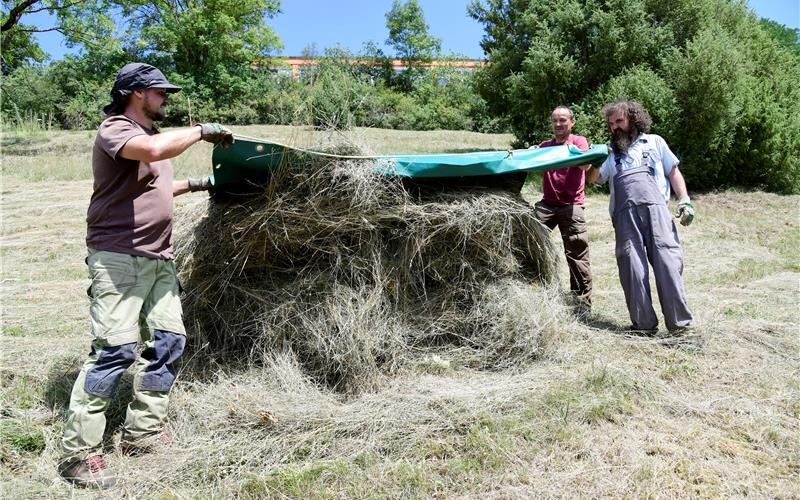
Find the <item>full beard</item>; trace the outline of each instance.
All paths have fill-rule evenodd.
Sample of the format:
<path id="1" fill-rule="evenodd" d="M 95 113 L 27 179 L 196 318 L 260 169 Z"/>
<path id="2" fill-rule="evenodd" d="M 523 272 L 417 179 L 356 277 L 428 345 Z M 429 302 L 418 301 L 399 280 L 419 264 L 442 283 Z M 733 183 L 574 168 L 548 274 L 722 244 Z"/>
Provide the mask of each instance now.
<path id="1" fill-rule="evenodd" d="M 638 127 L 630 125 L 627 131 L 619 129 L 612 132 L 611 144 L 615 152 L 625 152 L 639 135 Z"/>
<path id="2" fill-rule="evenodd" d="M 165 112 L 163 107 L 156 107 L 152 106 L 151 101 L 146 93 L 145 95 L 143 113 L 150 119 L 154 121 L 159 121 L 165 119 Z"/>
<path id="3" fill-rule="evenodd" d="M 159 121 L 165 119 L 165 113 L 162 108 L 158 108 L 154 110 L 148 108 L 144 108 L 144 113 L 147 117 L 154 121 Z"/>

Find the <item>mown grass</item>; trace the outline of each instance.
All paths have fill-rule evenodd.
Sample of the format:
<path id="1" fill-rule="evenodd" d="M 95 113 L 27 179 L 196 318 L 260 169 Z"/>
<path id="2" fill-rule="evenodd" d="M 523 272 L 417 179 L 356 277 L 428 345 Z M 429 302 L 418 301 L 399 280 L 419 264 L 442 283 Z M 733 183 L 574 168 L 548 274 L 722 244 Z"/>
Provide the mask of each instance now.
<path id="1" fill-rule="evenodd" d="M 595 288 L 594 315 L 588 325 L 569 319 L 544 359 L 495 373 L 459 365 L 457 355 L 426 354 L 372 392 L 350 397 L 334 393 L 309 381 L 292 359 L 278 356 L 257 366 L 219 366 L 200 373 L 182 372 L 173 392 L 169 424 L 178 441 L 171 450 L 140 458 L 124 458 L 109 448 L 107 460 L 121 479 L 109 497 L 185 498 L 542 497 L 793 497 L 800 488 L 800 379 L 798 368 L 800 317 L 796 303 L 800 286 L 800 197 L 763 193 L 721 192 L 693 196 L 698 212 L 694 225 L 678 229 L 684 246 L 686 288 L 703 345 L 669 347 L 660 342 L 626 335 L 627 314 L 617 276 L 606 194 L 592 194 L 586 202 Z M 2 220 L 2 358 L 0 366 L 0 475 L 4 497 L 94 497 L 94 493 L 74 490 L 58 478 L 55 468 L 64 413 L 71 387 L 89 344 L 83 238 L 85 213 L 91 188 L 89 161 L 94 132 L 56 133 L 31 137 L 3 135 Z M 357 130 L 349 140 L 368 144 L 378 152 L 506 148 L 510 137 L 460 133 Z M 243 127 L 240 132 L 308 146 L 337 139 L 314 131 L 284 127 Z M 209 149 L 202 143 L 175 162 L 178 175 L 199 175 L 210 170 Z M 126 380 L 109 413 L 109 436 L 117 431 L 131 390 Z M 523 192 L 531 202 L 540 195 L 534 183 Z M 566 265 L 560 262 L 562 287 L 567 287 Z M 193 198 L 189 195 L 177 199 L 178 210 Z"/>

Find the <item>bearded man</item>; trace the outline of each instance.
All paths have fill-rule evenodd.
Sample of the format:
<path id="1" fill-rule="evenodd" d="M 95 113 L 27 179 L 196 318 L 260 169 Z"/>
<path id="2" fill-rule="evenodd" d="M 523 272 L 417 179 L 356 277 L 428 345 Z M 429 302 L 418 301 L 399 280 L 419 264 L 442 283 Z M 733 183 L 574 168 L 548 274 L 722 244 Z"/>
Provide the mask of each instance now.
<path id="1" fill-rule="evenodd" d="M 591 168 L 586 175 L 587 182 L 609 182 L 611 191 L 609 208 L 615 232 L 616 246 L 615 252 L 619 273 L 633 330 L 653 333 L 657 331 L 658 319 L 653 308 L 649 282 L 648 260 L 652 265 L 661 309 L 668 330 L 673 333 L 685 333 L 692 323 L 692 315 L 688 307 L 682 278 L 683 258 L 676 227 L 668 211 L 667 203 L 670 197 L 670 186 L 679 198 L 677 216 L 685 227 L 694 219 L 694 208 L 689 198 L 685 181 L 678 167 L 679 161 L 661 136 L 649 133 L 651 118 L 639 102 L 622 100 L 606 105 L 602 110 L 612 138 L 610 155 L 599 168 Z"/>
<path id="2" fill-rule="evenodd" d="M 68 481 L 80 487 L 109 488 L 116 482 L 104 461 L 102 443 L 106 421 L 105 413 L 124 370 L 137 362 L 133 385 L 133 400 L 128 406 L 121 438 L 121 452 L 129 454 L 147 453 L 157 443 L 168 444 L 172 437 L 164 429 L 170 390 L 176 376 L 176 363 L 185 346 L 185 334 L 172 246 L 173 197 L 187 192 L 209 189 L 210 178 L 174 181 L 171 159 L 201 140 L 228 146 L 234 141 L 232 133 L 220 125 L 211 123 L 161 133 L 153 122 L 163 119 L 170 95 L 181 88 L 169 83 L 161 71 L 147 64 L 133 63 L 124 66 L 117 75 L 111 94 L 112 102 L 103 109 L 108 116 L 100 125 L 93 147 L 92 163 L 94 184 L 87 215 L 87 262 L 91 284 L 89 290 L 92 343 L 89 355 L 73 386 L 62 442 L 62 457 L 58 471 Z M 139 357 L 139 346 L 145 348 Z"/>

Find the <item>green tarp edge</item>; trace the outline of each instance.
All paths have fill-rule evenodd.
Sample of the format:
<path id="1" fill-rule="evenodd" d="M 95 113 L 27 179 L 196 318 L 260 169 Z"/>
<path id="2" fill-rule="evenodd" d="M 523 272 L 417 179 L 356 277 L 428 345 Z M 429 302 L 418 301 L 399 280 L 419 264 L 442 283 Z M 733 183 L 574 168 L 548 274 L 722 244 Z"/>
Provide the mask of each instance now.
<path id="1" fill-rule="evenodd" d="M 260 139 L 236 135 L 234 144 L 226 149 L 216 146 L 212 154 L 213 170 L 212 182 L 216 188 L 245 184 L 257 185 L 268 181 L 272 170 L 279 168 L 286 161 L 325 160 L 346 160 L 350 159 L 374 161 L 376 171 L 382 174 L 414 178 L 436 178 L 476 176 L 546 170 L 588 164 L 599 164 L 607 158 L 608 151 L 606 145 L 594 145 L 584 152 L 571 145 L 543 148 L 501 151 L 488 151 L 468 153 L 416 154 L 397 154 L 366 156 L 344 156 L 296 148 Z"/>

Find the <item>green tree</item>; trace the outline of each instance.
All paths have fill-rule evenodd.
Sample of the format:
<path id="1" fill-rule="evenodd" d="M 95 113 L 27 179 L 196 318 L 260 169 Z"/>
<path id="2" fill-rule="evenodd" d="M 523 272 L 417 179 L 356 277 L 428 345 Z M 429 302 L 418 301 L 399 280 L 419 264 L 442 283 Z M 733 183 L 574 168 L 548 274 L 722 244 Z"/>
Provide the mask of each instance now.
<path id="1" fill-rule="evenodd" d="M 413 119 L 413 128 L 417 130 L 447 129 L 452 130 L 471 130 L 482 126 L 477 120 L 482 110 L 482 101 L 474 91 L 472 85 L 473 73 L 462 71 L 458 68 L 441 66 L 427 71 L 419 78 L 414 81 L 414 86 L 410 95 L 414 98 L 415 105 L 411 111 Z"/>
<path id="2" fill-rule="evenodd" d="M 307 96 L 304 102 L 306 119 L 307 123 L 331 129 L 350 129 L 358 123 L 355 115 L 364 96 L 363 87 L 360 83 L 352 65 L 348 63 L 349 53 L 340 49 L 328 49 L 325 56 L 319 59 L 317 65 L 305 76 Z"/>
<path id="3" fill-rule="evenodd" d="M 279 10 L 280 0 L 189 0 L 177 2 L 170 0 L 145 1 L 141 0 L 115 1 L 127 25 L 128 49 L 142 58 L 162 60 L 171 65 L 179 74 L 192 75 L 201 81 L 207 76 L 213 81 L 220 72 L 234 73 L 280 46 L 280 41 L 275 32 L 265 25 L 265 19 L 274 16 Z"/>
<path id="4" fill-rule="evenodd" d="M 759 21 L 762 29 L 770 35 L 780 45 L 796 55 L 800 58 L 800 30 L 791 28 L 769 19 L 763 18 Z"/>
<path id="5" fill-rule="evenodd" d="M 76 35 L 69 31 L 69 27 L 59 19 L 54 22 L 52 26 L 34 26 L 24 22 L 24 18 L 37 13 L 46 11 L 52 14 L 64 14 L 81 1 L 68 2 L 63 0 L 2 0 L 3 10 L 0 14 L 0 54 L 2 58 L 2 66 L 4 75 L 25 64 L 32 63 L 41 63 L 47 59 L 47 55 L 35 40 L 33 34 L 56 31 L 64 35 Z"/>
<path id="6" fill-rule="evenodd" d="M 3 12 L 0 16 L 0 22 L 2 22 L 2 30 L 0 30 L 0 42 L 2 46 L 0 49 L 0 56 L 2 59 L 2 72 L 5 76 L 10 73 L 15 69 L 27 63 L 35 62 L 40 63 L 44 61 L 48 57 L 45 53 L 34 39 L 34 32 L 38 30 L 32 26 L 13 21 L 8 13 Z"/>
<path id="7" fill-rule="evenodd" d="M 82 47 L 86 53 L 94 51 L 106 56 L 121 52 L 121 38 L 116 31 L 115 19 L 112 15 L 115 4 L 109 0 L 17 0 L 11 1 L 3 0 L 3 7 L 9 11 L 2 14 L 3 23 L 0 27 L 2 34 L 2 51 L 5 59 L 16 62 L 33 61 L 41 62 L 47 56 L 32 38 L 33 33 L 57 32 L 64 36 L 66 45 L 70 47 Z M 50 25 L 34 27 L 24 22 L 27 16 L 46 11 L 54 17 Z M 10 67 L 17 67 L 11 63 Z M 95 67 L 95 74 L 99 68 Z"/>
<path id="8" fill-rule="evenodd" d="M 64 100 L 63 92 L 48 75 L 45 69 L 39 66 L 25 65 L 17 68 L 3 78 L 2 95 L 2 106 L 4 115 L 12 120 L 20 121 L 22 114 L 27 113 L 38 118 L 45 116 L 55 116 L 57 105 Z"/>
<path id="9" fill-rule="evenodd" d="M 408 0 L 404 3 L 400 0 L 394 0 L 392 7 L 386 15 L 386 22 L 389 33 L 386 43 L 394 48 L 400 58 L 405 64 L 410 66 L 417 62 L 430 62 L 441 50 L 441 40 L 429 34 L 429 27 L 425 19 L 424 14 L 417 0 Z"/>
<path id="10" fill-rule="evenodd" d="M 534 143 L 549 132 L 549 113 L 556 105 L 580 102 L 603 84 L 629 67 L 638 64 L 656 67 L 661 56 L 669 47 L 675 35 L 668 25 L 647 12 L 643 0 L 565 0 L 488 0 L 487 5 L 475 0 L 468 7 L 469 14 L 484 25 L 485 34 L 480 44 L 492 62 L 480 71 L 477 81 L 478 92 L 487 100 L 490 112 L 507 118 L 520 141 Z"/>
<path id="11" fill-rule="evenodd" d="M 100 109 L 105 102 L 115 74 L 124 63 L 141 61 L 153 64 L 184 86 L 184 91 L 175 98 L 174 112 L 168 117 L 167 124 L 185 124 L 189 119 L 233 117 L 235 123 L 257 121 L 258 114 L 242 102 L 247 102 L 258 78 L 250 66 L 253 61 L 262 58 L 281 44 L 277 36 L 264 22 L 278 12 L 280 0 L 15 0 L 19 3 L 3 2 L 10 9 L 3 17 L 3 43 L 11 43 L 13 35 L 19 37 L 30 34 L 23 23 L 26 15 L 45 10 L 56 16 L 53 26 L 48 28 L 62 33 L 68 46 L 79 48 L 78 53 L 51 64 L 45 75 L 63 91 L 65 98 L 57 104 L 58 121 L 67 127 L 92 127 L 101 118 Z M 4 56 L 14 54 L 12 69 L 20 64 L 16 61 L 40 58 L 35 45 L 28 47 L 14 37 L 15 52 L 3 50 Z M 23 89 L 14 96 L 22 100 Z"/>
<path id="12" fill-rule="evenodd" d="M 390 85 L 394 76 L 394 69 L 392 65 L 392 61 L 376 43 L 371 40 L 363 44 L 361 52 L 358 58 L 360 62 L 357 66 L 359 72 L 367 74 L 373 82 L 380 82 L 388 86 Z"/>
<path id="13" fill-rule="evenodd" d="M 386 43 L 394 49 L 406 68 L 401 74 L 392 74 L 391 79 L 392 87 L 404 93 L 410 93 L 414 85 L 414 80 L 423 75 L 423 71 L 418 67 L 420 63 L 430 62 L 434 57 L 438 56 L 441 50 L 441 40 L 429 34 L 429 28 L 425 19 L 422 9 L 416 0 L 408 0 L 404 2 L 400 0 L 394 0 L 392 7 L 386 15 L 386 22 L 389 33 Z"/>
<path id="14" fill-rule="evenodd" d="M 595 143 L 608 139 L 606 129 L 598 112 L 603 103 L 622 97 L 641 100 L 654 116 L 653 132 L 663 134 L 681 159 L 691 187 L 704 189 L 737 185 L 800 192 L 800 158 L 786 151 L 797 151 L 800 144 L 800 89 L 795 83 L 800 75 L 800 60 L 769 34 L 742 2 L 724 0 L 502 0 L 473 0 L 468 9 L 471 16 L 483 24 L 485 33 L 481 43 L 491 62 L 476 74 L 476 85 L 491 115 L 508 120 L 520 144 L 533 144 L 549 134 L 548 116 L 553 107 L 560 104 L 572 105 L 583 118 L 580 122 Z"/>
<path id="15" fill-rule="evenodd" d="M 76 0 L 18 0 L 19 4 L 11 9 L 16 25 L 9 27 L 8 31 L 25 32 L 19 21 L 24 15 L 45 10 L 57 15 L 55 26 L 47 29 L 62 32 L 69 46 L 82 48 L 81 55 L 91 60 L 96 72 L 106 76 L 109 62 L 116 67 L 119 61 L 143 60 L 158 65 L 164 70 L 192 76 L 197 83 L 207 83 L 216 85 L 230 83 L 229 76 L 241 73 L 253 61 L 265 56 L 281 45 L 278 36 L 263 22 L 279 12 L 280 0 Z M 12 15 L 4 15 L 8 20 L 3 26 L 4 36 Z"/>

